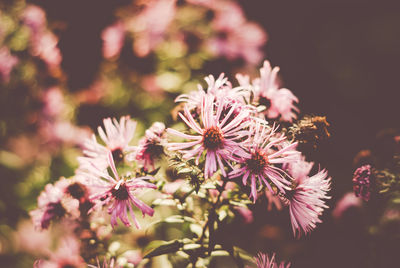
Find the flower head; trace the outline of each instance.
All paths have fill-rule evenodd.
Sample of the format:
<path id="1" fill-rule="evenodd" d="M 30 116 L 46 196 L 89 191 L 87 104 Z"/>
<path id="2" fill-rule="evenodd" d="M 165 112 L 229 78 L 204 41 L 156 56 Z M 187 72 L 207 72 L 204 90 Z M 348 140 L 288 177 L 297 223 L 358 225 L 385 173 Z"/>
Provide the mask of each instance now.
<path id="1" fill-rule="evenodd" d="M 285 262 L 278 263 L 275 259 L 275 252 L 271 257 L 271 259 L 267 254 L 263 253 L 258 253 L 256 257 L 255 258 L 255 262 L 257 266 L 257 268 L 289 268 L 291 264 L 289 263 L 285 264 Z"/>
<path id="2" fill-rule="evenodd" d="M 258 122 L 255 122 L 252 128 L 251 135 L 244 143 L 245 151 L 242 155 L 239 161 L 241 167 L 234 169 L 228 176 L 232 178 L 242 176 L 243 185 L 246 185 L 249 178 L 250 179 L 251 185 L 251 196 L 255 202 L 257 198 L 257 180 L 260 185 L 266 185 L 269 191 L 275 193 L 271 186 L 272 182 L 280 191 L 284 193 L 290 183 L 285 177 L 285 172 L 280 168 L 275 165 L 278 164 L 284 164 L 296 159 L 299 152 L 295 151 L 296 143 L 288 144 L 282 148 L 277 150 L 274 150 L 279 144 L 286 140 L 286 137 L 282 135 L 278 137 L 275 137 L 276 129 L 264 125 Z"/>
<path id="3" fill-rule="evenodd" d="M 112 171 L 114 177 L 111 176 L 99 167 L 88 162 L 79 173 L 86 178 L 86 185 L 90 188 L 92 193 L 89 198 L 93 202 L 95 203 L 93 208 L 88 212 L 90 212 L 94 209 L 103 205 L 108 205 L 108 212 L 111 216 L 111 225 L 114 227 L 118 225 L 117 221 L 118 217 L 127 227 L 131 225 L 128 215 L 128 212 L 139 230 L 140 226 L 133 212 L 132 204 L 142 211 L 143 217 L 146 214 L 152 216 L 154 212 L 154 210 L 136 197 L 135 195 L 138 190 L 145 188 L 149 188 L 156 189 L 155 185 L 146 181 L 150 177 L 124 178 L 120 178 L 114 163 L 112 152 L 108 152 L 108 164 Z"/>
<path id="4" fill-rule="evenodd" d="M 371 170 L 371 166 L 369 165 L 364 165 L 359 168 L 354 172 L 353 179 L 353 190 L 355 194 L 357 197 L 361 197 L 364 201 L 368 201 L 370 198 L 370 184 Z"/>
<path id="5" fill-rule="evenodd" d="M 149 168 L 154 169 L 154 165 L 155 161 L 161 157 L 164 152 L 165 135 L 165 125 L 160 122 L 156 122 L 145 132 L 145 136 L 139 141 L 139 145 L 136 152 L 134 153 L 137 161 L 142 164 L 145 170 L 149 170 Z"/>
<path id="6" fill-rule="evenodd" d="M 99 136 L 105 145 L 99 144 L 96 139 L 95 135 L 92 135 L 92 138 L 86 140 L 84 153 L 85 157 L 78 158 L 81 166 L 88 162 L 96 164 L 100 169 L 104 169 L 108 167 L 108 153 L 111 151 L 114 161 L 118 163 L 124 160 L 126 154 L 134 151 L 134 147 L 128 145 L 133 138 L 136 126 L 136 121 L 131 120 L 129 116 L 122 116 L 118 122 L 115 118 L 105 118 L 103 121 L 105 131 L 99 125 L 98 130 Z"/>
<path id="7" fill-rule="evenodd" d="M 74 217 L 74 218 L 79 217 L 79 201 L 65 194 L 66 189 L 70 185 L 66 178 L 62 178 L 54 184 L 47 184 L 44 191 L 40 195 L 38 198 L 38 208 L 30 212 L 30 216 L 31 216 L 35 226 L 39 230 L 48 228 L 51 221 L 56 219 L 60 219 L 68 215 Z"/>
<path id="8" fill-rule="evenodd" d="M 189 159 L 195 156 L 197 165 L 199 163 L 199 159 L 204 152 L 205 154 L 205 166 L 204 168 L 205 178 L 210 178 L 219 168 L 225 177 L 224 162 L 237 159 L 236 155 L 240 155 L 242 151 L 240 140 L 248 135 L 248 131 L 246 130 L 247 122 L 244 121 L 250 114 L 245 110 L 240 110 L 236 117 L 232 118 L 231 116 L 237 106 L 233 105 L 228 111 L 225 116 L 222 116 L 223 104 L 216 105 L 214 101 L 214 96 L 207 95 L 202 98 L 202 103 L 200 111 L 200 124 L 196 122 L 189 110 L 187 105 L 184 106 L 184 115 L 180 113 L 179 115 L 184 122 L 196 133 L 195 135 L 185 134 L 169 128 L 166 132 L 192 141 L 189 142 L 177 143 L 168 143 L 168 150 L 178 150 L 183 153 L 184 158 Z"/>
<path id="9" fill-rule="evenodd" d="M 292 180 L 292 190 L 288 191 L 284 195 L 289 206 L 289 210 L 293 233 L 299 237 L 302 233 L 306 234 L 313 230 L 316 226 L 316 223 L 320 223 L 321 221 L 319 217 L 327 206 L 325 203 L 324 199 L 330 199 L 327 193 L 330 189 L 330 178 L 329 178 L 326 170 L 322 170 L 310 177 L 303 172 L 296 173 L 300 176 Z M 310 170 L 307 165 L 301 165 L 303 166 L 302 170 Z M 290 164 L 294 166 L 300 164 L 303 160 L 300 160 L 300 163 L 295 162 Z M 294 168 L 289 168 L 288 171 L 293 170 L 297 170 Z"/>

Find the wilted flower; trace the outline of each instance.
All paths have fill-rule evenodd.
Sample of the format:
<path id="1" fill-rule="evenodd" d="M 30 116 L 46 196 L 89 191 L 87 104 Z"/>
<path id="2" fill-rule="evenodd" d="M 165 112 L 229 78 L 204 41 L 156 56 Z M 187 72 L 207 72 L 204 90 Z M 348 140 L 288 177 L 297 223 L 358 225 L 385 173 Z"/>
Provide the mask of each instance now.
<path id="1" fill-rule="evenodd" d="M 263 125 L 257 122 L 252 128 L 251 135 L 243 144 L 246 149 L 245 153 L 242 153 L 239 163 L 241 164 L 241 168 L 235 168 L 228 176 L 232 178 L 242 176 L 242 181 L 245 186 L 249 178 L 251 182 L 251 196 L 255 202 L 257 198 L 257 180 L 260 185 L 266 185 L 268 189 L 271 193 L 275 193 L 271 186 L 271 182 L 282 192 L 284 193 L 290 183 L 284 176 L 286 172 L 274 165 L 279 164 L 284 164 L 297 159 L 299 152 L 295 151 L 297 143 L 288 144 L 278 151 L 272 149 L 287 139 L 283 134 L 277 138 L 273 136 L 276 134 L 276 129 Z"/>
<path id="2" fill-rule="evenodd" d="M 370 198 L 370 184 L 371 170 L 371 166 L 369 165 L 364 165 L 359 168 L 354 172 L 353 177 L 353 188 L 354 192 L 357 197 L 361 197 L 364 201 L 368 201 Z"/>
<path id="3" fill-rule="evenodd" d="M 108 152 L 108 164 L 112 171 L 114 177 L 111 176 L 103 170 L 96 166 L 89 163 L 83 167 L 84 171 L 80 171 L 80 175 L 86 178 L 87 182 L 86 184 L 92 193 L 89 199 L 96 204 L 94 206 L 89 212 L 96 208 L 104 205 L 108 205 L 108 212 L 111 216 L 111 225 L 114 227 L 118 225 L 117 218 L 118 218 L 127 226 L 131 225 L 128 215 L 129 212 L 137 228 L 141 228 L 133 212 L 132 204 L 142 211 L 143 217 L 146 214 L 152 216 L 154 212 L 154 210 L 140 200 L 135 195 L 139 189 L 148 188 L 154 189 L 157 187 L 153 184 L 145 181 L 151 177 L 124 178 L 120 178 L 115 165 L 112 153 Z"/>
<path id="4" fill-rule="evenodd" d="M 214 112 L 214 96 L 203 96 L 200 114 L 200 125 L 195 121 L 186 104 L 184 108 L 184 115 L 180 113 L 179 115 L 186 124 L 188 126 L 198 134 L 195 135 L 185 134 L 170 128 L 166 132 L 192 141 L 188 142 L 178 143 L 168 143 L 168 149 L 173 150 L 178 150 L 183 153 L 184 158 L 189 159 L 195 156 L 197 165 L 199 160 L 204 151 L 206 153 L 204 170 L 205 178 L 209 178 L 216 172 L 219 167 L 223 175 L 226 176 L 224 168 L 224 162 L 238 159 L 233 155 L 235 154 L 240 156 L 243 151 L 241 147 L 240 139 L 247 136 L 248 132 L 245 128 L 248 125 L 243 121 L 250 115 L 245 110 L 241 110 L 234 118 L 230 118 L 235 109 L 235 105 L 231 106 L 225 115 L 222 114 L 223 108 L 223 104 L 219 104 L 216 108 L 216 112 Z"/>
<path id="5" fill-rule="evenodd" d="M 291 264 L 289 263 L 285 264 L 285 262 L 278 263 L 275 259 L 275 252 L 271 257 L 271 259 L 267 254 L 263 253 L 258 253 L 256 257 L 255 258 L 255 262 L 257 266 L 257 268 L 289 268 Z"/>
<path id="6" fill-rule="evenodd" d="M 284 197 L 289 206 L 289 210 L 293 233 L 299 237 L 302 233 L 307 234 L 316 227 L 316 223 L 322 222 L 319 217 L 327 206 L 323 199 L 327 199 L 331 198 L 326 194 L 330 189 L 330 180 L 326 171 L 322 170 L 310 177 L 304 172 L 310 169 L 308 165 L 302 165 L 303 169 L 297 170 L 297 175 L 292 182 L 292 190 L 285 193 Z M 301 160 L 300 163 L 290 163 L 290 166 L 296 166 L 305 160 Z M 295 170 L 295 168 L 289 168 L 288 171 Z"/>

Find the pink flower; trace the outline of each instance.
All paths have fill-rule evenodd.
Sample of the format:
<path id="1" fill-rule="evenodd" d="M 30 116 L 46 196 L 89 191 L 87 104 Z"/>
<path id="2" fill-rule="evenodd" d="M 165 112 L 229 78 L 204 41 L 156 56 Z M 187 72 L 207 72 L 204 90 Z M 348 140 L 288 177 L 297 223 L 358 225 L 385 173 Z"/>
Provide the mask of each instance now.
<path id="1" fill-rule="evenodd" d="M 34 210 L 29 213 L 33 221 L 36 228 L 40 230 L 43 229 L 47 229 L 49 226 L 51 221 L 57 219 L 61 219 L 67 215 L 71 216 L 75 218 L 79 217 L 79 201 L 65 195 L 65 191 L 69 184 L 69 180 L 62 178 L 54 184 L 47 184 L 44 191 L 43 190 L 38 199 L 38 208 Z"/>
<path id="2" fill-rule="evenodd" d="M 176 143 L 168 143 L 168 150 L 177 150 L 183 153 L 184 158 L 188 159 L 194 157 L 196 158 L 196 164 L 199 164 L 199 159 L 204 152 L 206 154 L 204 171 L 206 179 L 210 177 L 220 168 L 223 176 L 227 175 L 224 169 L 224 162 L 237 159 L 234 154 L 240 155 L 242 151 L 240 140 L 248 134 L 246 128 L 248 124 L 244 120 L 250 115 L 246 110 L 242 110 L 233 118 L 231 117 L 237 105 L 233 105 L 223 116 L 222 112 L 224 107 L 223 103 L 215 107 L 216 111 L 214 111 L 214 96 L 203 96 L 200 112 L 200 124 L 197 123 L 190 112 L 187 105 L 184 106 L 184 114 L 178 113 L 182 120 L 196 133 L 195 135 L 185 134 L 173 129 L 168 129 L 167 132 L 174 135 L 190 140 L 190 142 Z"/>
<path id="3" fill-rule="evenodd" d="M 292 120 L 298 118 L 295 112 L 299 112 L 298 108 L 293 104 L 298 102 L 298 98 L 288 89 L 284 88 L 279 88 L 279 84 L 277 80 L 277 74 L 279 71 L 279 67 L 275 67 L 272 69 L 269 61 L 264 61 L 264 65 L 260 70 L 260 78 L 254 80 L 251 86 L 250 84 L 248 76 L 238 75 L 236 76 L 241 86 L 250 86 L 253 88 L 255 99 L 260 104 L 266 106 L 266 111 L 264 112 L 267 118 L 271 118 L 272 119 L 280 117 L 280 120 L 285 121 L 292 122 Z"/>
<path id="4" fill-rule="evenodd" d="M 166 142 L 165 137 L 165 125 L 160 122 L 155 122 L 145 133 L 145 137 L 140 140 L 139 143 L 136 154 L 136 160 L 141 163 L 146 171 L 150 169 L 148 168 L 154 169 L 154 165 L 155 161 L 161 157 L 164 153 L 164 146 Z"/>
<path id="5" fill-rule="evenodd" d="M 368 201 L 370 198 L 370 184 L 371 170 L 371 166 L 369 165 L 364 165 L 359 168 L 354 172 L 353 179 L 353 190 L 355 194 L 357 197 L 361 197 L 364 201 Z"/>
<path id="6" fill-rule="evenodd" d="M 146 6 L 138 15 L 134 16 L 131 23 L 129 23 L 128 28 L 132 30 L 135 34 L 134 51 L 140 57 L 145 57 L 162 41 L 168 26 L 174 18 L 176 11 L 176 0 L 154 0 L 148 2 Z"/>
<path id="7" fill-rule="evenodd" d="M 71 267 L 82 268 L 87 266 L 84 261 L 80 255 L 80 245 L 77 239 L 73 237 L 65 237 L 61 242 L 60 246 L 55 253 L 50 254 L 50 260 L 44 261 L 46 260 L 39 260 L 34 263 L 34 268 L 54 268 Z"/>
<path id="8" fill-rule="evenodd" d="M 96 204 L 89 212 L 96 208 L 104 205 L 108 205 L 108 212 L 111 216 L 111 225 L 114 227 L 118 225 L 117 218 L 118 218 L 127 226 L 131 225 L 128 215 L 129 212 L 135 224 L 136 228 L 141 228 L 133 212 L 132 204 L 142 211 L 143 217 L 146 214 L 152 216 L 154 212 L 154 210 L 140 200 L 135 195 L 139 189 L 148 188 L 154 189 L 157 187 L 153 184 L 145 181 L 151 177 L 124 178 L 120 178 L 116 169 L 112 153 L 108 152 L 108 164 L 111 169 L 114 176 L 113 177 L 95 165 L 88 165 L 84 167 L 86 171 L 80 171 L 79 174 L 86 178 L 86 185 L 93 194 L 88 198 Z"/>
<path id="9" fill-rule="evenodd" d="M 122 49 L 125 37 L 125 30 L 122 23 L 121 22 L 117 22 L 103 30 L 101 36 L 103 40 L 103 54 L 104 58 L 109 59 L 115 57 L 119 55 L 121 50 Z"/>
<path id="10" fill-rule="evenodd" d="M 41 31 L 45 28 L 46 24 L 46 17 L 45 13 L 43 9 L 37 6 L 33 5 L 28 5 L 25 10 L 24 10 L 22 15 L 22 19 L 26 25 L 30 27 L 33 31 L 38 32 L 36 31 Z"/>
<path id="11" fill-rule="evenodd" d="M 245 186 L 249 177 L 251 182 L 251 192 L 250 197 L 252 197 L 254 202 L 257 200 L 257 180 L 259 185 L 266 185 L 268 189 L 271 193 L 275 193 L 271 186 L 272 182 L 283 194 L 290 184 L 290 182 L 284 177 L 285 173 L 284 171 L 275 165 L 288 163 L 296 159 L 299 153 L 295 150 L 297 143 L 289 144 L 281 149 L 276 151 L 272 149 L 287 139 L 283 134 L 277 138 L 275 136 L 276 129 L 268 127 L 257 122 L 252 127 L 251 136 L 244 142 L 244 146 L 246 149 L 239 161 L 242 167 L 236 168 L 231 172 L 228 177 L 233 178 L 242 176 L 242 181 Z"/>
<path id="12" fill-rule="evenodd" d="M 62 57 L 60 50 L 57 46 L 58 42 L 58 38 L 52 33 L 47 31 L 48 32 L 40 32 L 33 41 L 33 56 L 37 56 L 43 60 L 50 68 L 57 67 L 61 63 Z"/>
<path id="13" fill-rule="evenodd" d="M 346 193 L 337 203 L 335 207 L 332 212 L 332 216 L 336 219 L 338 219 L 342 217 L 343 213 L 347 210 L 352 207 L 361 207 L 362 203 L 362 201 L 358 198 L 357 198 L 353 192 L 349 192 L 351 193 Z"/>
<path id="14" fill-rule="evenodd" d="M 96 165 L 101 169 L 104 169 L 108 167 L 108 153 L 111 152 L 114 160 L 118 163 L 125 159 L 125 155 L 134 151 L 135 147 L 128 145 L 133 138 L 136 127 L 136 121 L 131 120 L 129 116 L 122 116 L 119 122 L 114 118 L 106 118 L 103 120 L 105 132 L 101 127 L 98 127 L 98 132 L 101 139 L 105 145 L 100 144 L 98 143 L 95 135 L 92 135 L 91 139 L 87 139 L 84 145 L 85 149 L 84 151 L 85 157 L 78 158 L 81 167 L 89 162 Z"/>
<path id="15" fill-rule="evenodd" d="M 257 267 L 258 268 L 289 268 L 291 264 L 289 263 L 285 264 L 285 262 L 277 263 L 275 259 L 275 252 L 270 259 L 267 254 L 263 253 L 259 253 L 258 253 L 256 258 L 255 256 L 255 260 Z"/>
<path id="16" fill-rule="evenodd" d="M 306 234 L 312 231 L 316 227 L 316 223 L 320 223 L 321 221 L 319 217 L 327 206 L 323 199 L 330 199 L 327 193 L 330 189 L 330 182 L 331 178 L 327 176 L 327 171 L 323 170 L 310 177 L 303 172 L 299 172 L 300 176 L 298 177 L 294 177 L 294 181 L 292 183 L 292 190 L 286 192 L 285 197 L 289 205 L 289 210 L 292 227 L 293 232 L 295 236 L 299 237 L 302 233 Z M 289 165 L 293 166 L 300 164 L 295 162 Z M 309 170 L 306 164 L 303 170 Z M 288 171 L 294 170 L 296 168 L 289 168 Z"/>
<path id="17" fill-rule="evenodd" d="M 7 47 L 6 48 L 5 46 L 0 48 L 0 80 L 7 82 L 9 81 L 11 72 L 12 70 L 18 62 L 18 58 L 17 57 L 12 55 Z"/>

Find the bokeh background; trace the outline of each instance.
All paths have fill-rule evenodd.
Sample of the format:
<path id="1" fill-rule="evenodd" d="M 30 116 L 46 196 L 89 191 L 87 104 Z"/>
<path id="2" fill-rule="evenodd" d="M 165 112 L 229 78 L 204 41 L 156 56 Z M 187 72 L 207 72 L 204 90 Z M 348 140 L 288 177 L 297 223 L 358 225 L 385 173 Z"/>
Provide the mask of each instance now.
<path id="1" fill-rule="evenodd" d="M 368 235 L 368 228 L 375 217 L 360 210 L 351 211 L 340 220 L 335 220 L 331 213 L 337 201 L 347 192 L 352 191 L 353 158 L 361 150 L 376 147 L 389 151 L 391 147 L 375 137 L 383 129 L 400 130 L 400 113 L 398 79 L 400 56 L 400 9 L 382 5 L 347 1 L 341 4 L 334 1 L 308 1 L 304 2 L 274 1 L 238 1 L 248 19 L 259 24 L 267 34 L 268 40 L 262 47 L 266 59 L 281 68 L 280 74 L 284 86 L 292 90 L 299 99 L 299 107 L 303 114 L 325 115 L 330 125 L 331 138 L 322 144 L 312 156 L 321 166 L 328 169 L 333 181 L 329 208 L 322 216 L 323 221 L 312 234 L 298 241 L 292 238 L 289 231 L 282 242 L 275 239 L 277 230 L 272 226 L 279 224 L 284 225 L 283 229 L 290 230 L 288 221 L 273 213 L 264 218 L 265 207 L 255 207 L 255 228 L 247 232 L 253 235 L 236 238 L 245 245 L 252 245 L 252 240 L 261 231 L 267 239 L 253 245 L 279 252 L 280 259 L 290 259 L 294 267 L 388 267 L 397 261 L 398 240 L 382 237 L 372 242 Z M 146 92 L 136 91 L 132 86 L 135 76 L 146 76 L 168 68 L 158 65 L 164 61 L 152 53 L 144 57 L 139 57 L 133 53 L 129 43 L 123 47 L 118 60 L 104 66 L 102 31 L 122 16 L 120 8 L 132 4 L 127 0 L 105 1 L 92 0 L 80 1 L 35 0 L 26 2 L 40 6 L 46 13 L 48 24 L 58 38 L 58 46 L 62 56 L 60 67 L 64 75 L 51 74 L 41 78 L 40 83 L 50 87 L 61 83 L 66 94 L 73 94 L 75 99 L 83 99 L 68 116 L 80 126 L 87 126 L 94 130 L 105 116 L 118 117 L 127 113 L 140 120 L 142 130 L 156 120 L 165 120 L 168 125 L 173 119 L 168 111 L 174 107 L 173 99 L 180 92 L 172 88 L 162 92 L 158 89 Z M 9 139 L 24 132 L 31 133 L 38 126 L 20 115 L 42 105 L 28 99 L 27 89 L 19 86 L 12 92 L 4 93 L 6 89 L 2 86 L 1 113 L 2 135 L 0 139 L 1 150 L 0 181 L 0 231 L 1 235 L 0 260 L 12 267 L 17 266 L 19 253 L 8 249 L 7 245 L 13 238 L 7 235 L 16 230 L 19 222 L 27 217 L 29 209 L 34 208 L 36 198 L 45 183 L 56 180 L 60 176 L 72 176 L 74 164 L 68 165 L 79 154 L 76 150 L 62 153 L 56 147 L 44 164 L 16 164 Z M 224 57 L 206 58 L 205 62 L 188 76 L 187 80 L 200 81 L 201 75 L 227 73 L 252 68 L 244 66 L 243 59 L 228 60 Z M 109 88 L 102 101 L 90 100 L 94 95 L 96 86 Z M 45 176 L 21 190 L 28 175 L 32 177 Z M 0 7 L 7 8 L 21 1 L 5 1 Z M 123 101 L 125 94 L 135 94 L 135 98 Z M 174 39 L 165 51 L 174 51 Z M 41 149 L 33 153 L 35 159 L 41 153 Z M 392 230 L 397 237 L 400 231 L 397 227 Z M 193 38 L 186 42 L 200 42 Z M 55 144 L 43 144 L 47 148 Z M 227 229 L 227 235 L 235 229 Z M 19 146 L 32 146 L 28 143 Z M 189 88 L 192 84 L 183 84 Z M 139 74 L 132 74 L 132 69 Z"/>

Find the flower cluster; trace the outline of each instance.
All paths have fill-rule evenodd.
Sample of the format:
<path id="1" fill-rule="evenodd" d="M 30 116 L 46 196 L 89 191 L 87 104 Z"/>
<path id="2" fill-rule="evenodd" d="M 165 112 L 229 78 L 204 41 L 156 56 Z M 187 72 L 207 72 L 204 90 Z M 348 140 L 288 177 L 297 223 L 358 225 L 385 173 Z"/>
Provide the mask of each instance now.
<path id="1" fill-rule="evenodd" d="M 292 104 L 298 100 L 288 89 L 278 89 L 276 79 L 278 67 L 271 69 L 269 61 L 265 61 L 260 71 L 260 77 L 250 84 L 248 76 L 238 75 L 240 86 L 234 87 L 223 74 L 217 79 L 211 76 L 206 77 L 207 89 L 199 86 L 198 90 L 178 97 L 176 102 L 183 102 L 183 111 L 178 114 L 180 118 L 189 129 L 183 132 L 170 128 L 166 131 L 171 135 L 186 140 L 181 142 L 169 142 L 168 150 L 180 152 L 185 160 L 194 159 L 196 165 L 204 164 L 204 176 L 206 180 L 217 173 L 228 179 L 234 180 L 238 177 L 244 186 L 249 185 L 249 196 L 255 203 L 259 193 L 264 187 L 273 195 L 280 195 L 288 205 L 294 234 L 307 233 L 314 229 L 316 223 L 320 221 L 319 217 L 326 206 L 324 199 L 328 199 L 327 193 L 330 188 L 330 179 L 324 169 L 314 175 L 310 175 L 313 164 L 305 161 L 300 152 L 296 150 L 297 142 L 288 139 L 283 130 L 276 126 L 273 120 L 279 117 L 281 121 L 291 121 L 297 117 L 293 112 L 299 110 Z M 261 100 L 268 95 L 272 104 L 265 108 Z M 274 98 L 275 94 L 280 95 L 281 91 L 285 95 L 284 102 Z"/>

